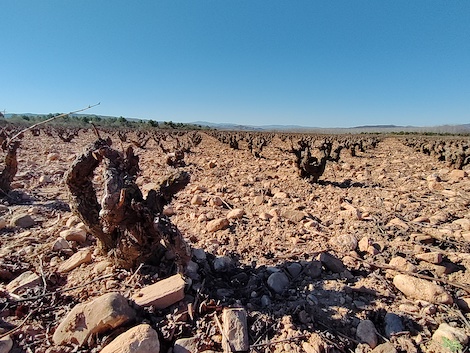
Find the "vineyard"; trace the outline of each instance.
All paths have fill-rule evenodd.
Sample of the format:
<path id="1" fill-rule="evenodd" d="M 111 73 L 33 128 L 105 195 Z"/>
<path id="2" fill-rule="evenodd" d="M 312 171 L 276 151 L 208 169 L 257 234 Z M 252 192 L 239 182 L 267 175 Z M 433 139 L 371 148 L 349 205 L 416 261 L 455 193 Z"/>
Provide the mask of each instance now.
<path id="1" fill-rule="evenodd" d="M 0 352 L 238 352 L 437 352 L 464 352 L 470 335 L 470 178 L 467 172 L 470 161 L 469 138 L 456 136 L 335 135 L 175 129 L 42 126 L 28 130 L 10 124 L 1 130 L 0 219 L 1 340 Z M 154 283 L 167 291 L 164 305 L 144 301 Z M 237 334 L 228 329 L 230 315 L 235 315 Z M 130 344 L 130 335 L 138 336 L 135 347 Z"/>

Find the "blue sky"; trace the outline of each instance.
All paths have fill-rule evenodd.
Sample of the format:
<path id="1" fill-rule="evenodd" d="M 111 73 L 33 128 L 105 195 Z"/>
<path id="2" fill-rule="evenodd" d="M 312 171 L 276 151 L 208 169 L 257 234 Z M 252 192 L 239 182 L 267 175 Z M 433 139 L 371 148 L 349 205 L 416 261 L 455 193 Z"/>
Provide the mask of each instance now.
<path id="1" fill-rule="evenodd" d="M 430 125 L 470 123 L 470 1 L 398 0 L 343 1 L 215 0 L 122 1 L 82 0 L 5 0 L 0 3 L 0 36 L 2 47 L 0 58 L 0 109 L 12 113 L 37 113 L 66 112 L 99 102 L 99 106 L 87 113 L 179 122 L 206 121 L 256 125 L 287 124 L 324 127 L 345 127 L 371 124 Z"/>

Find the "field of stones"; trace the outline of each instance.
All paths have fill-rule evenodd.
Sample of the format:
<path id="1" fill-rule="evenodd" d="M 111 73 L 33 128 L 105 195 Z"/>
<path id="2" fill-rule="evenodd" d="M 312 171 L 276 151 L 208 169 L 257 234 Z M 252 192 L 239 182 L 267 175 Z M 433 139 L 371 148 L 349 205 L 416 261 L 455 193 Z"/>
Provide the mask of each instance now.
<path id="1" fill-rule="evenodd" d="M 19 129 L 5 127 L 0 134 L 2 144 L 0 184 L 0 352 L 117 352 L 297 352 L 316 353 L 339 352 L 466 352 L 470 330 L 470 187 L 468 138 L 456 136 L 328 135 L 248 132 L 157 130 L 56 129 L 44 126 L 15 136 Z"/>

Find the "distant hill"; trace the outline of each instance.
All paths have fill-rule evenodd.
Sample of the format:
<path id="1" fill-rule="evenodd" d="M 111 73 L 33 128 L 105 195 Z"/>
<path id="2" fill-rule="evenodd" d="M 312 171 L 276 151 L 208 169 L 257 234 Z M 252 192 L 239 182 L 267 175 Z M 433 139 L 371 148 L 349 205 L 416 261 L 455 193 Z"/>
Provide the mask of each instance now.
<path id="1" fill-rule="evenodd" d="M 438 133 L 461 134 L 466 134 L 470 133 L 470 123 L 466 124 L 430 126 L 402 126 L 390 124 L 378 125 L 365 125 L 346 128 L 336 127 L 326 128 L 302 126 L 298 125 L 245 125 L 229 123 L 216 123 L 204 121 L 197 121 L 186 124 L 191 125 L 208 127 L 220 130 L 247 131 L 274 131 L 314 133 L 338 133 L 342 134 L 355 133 Z M 18 113 L 8 113 L 3 116 L 8 119 L 14 116 L 27 116 L 32 117 L 40 115 L 44 116 L 48 114 Z M 77 117 L 97 117 L 103 119 L 116 119 L 119 117 L 90 114 L 73 114 Z M 129 118 L 125 120 L 134 121 L 147 120 L 149 119 Z M 159 123 L 165 123 L 162 121 L 155 121 Z"/>

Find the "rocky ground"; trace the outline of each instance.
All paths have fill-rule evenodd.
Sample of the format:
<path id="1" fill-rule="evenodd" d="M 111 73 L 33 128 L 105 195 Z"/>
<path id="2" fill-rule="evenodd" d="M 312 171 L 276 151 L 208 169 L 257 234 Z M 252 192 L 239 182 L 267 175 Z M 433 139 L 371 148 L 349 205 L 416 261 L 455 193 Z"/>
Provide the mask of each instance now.
<path id="1" fill-rule="evenodd" d="M 191 182 L 165 210 L 192 248 L 192 259 L 183 278 L 179 276 L 170 250 L 160 265 L 143 265 L 127 271 L 114 265 L 112 255 L 103 256 L 79 219 L 70 212 L 63 176 L 81 150 L 96 139 L 91 132 L 82 132 L 70 144 L 51 137 L 26 135 L 18 152 L 19 170 L 13 183 L 14 191 L 2 199 L 0 226 L 1 331 L 0 352 L 188 352 L 246 350 L 259 352 L 465 352 L 470 331 L 469 317 L 470 293 L 470 180 L 466 171 L 454 170 L 428 156 L 416 153 L 395 137 L 384 137 L 377 147 L 352 157 L 344 151 L 338 163 L 329 162 L 319 184 L 312 184 L 298 177 L 293 155 L 283 151 L 289 147 L 277 137 L 263 150 L 261 158 L 256 158 L 246 150 L 234 150 L 203 133 L 202 142 L 185 156 L 185 170 L 191 174 Z M 144 193 L 155 187 L 169 172 L 164 155 L 151 140 L 144 149 L 136 149 L 142 172 L 137 181 Z M 103 178 L 98 174 L 94 181 L 98 188 Z M 115 148 L 121 149 L 120 140 L 113 138 Z"/>

